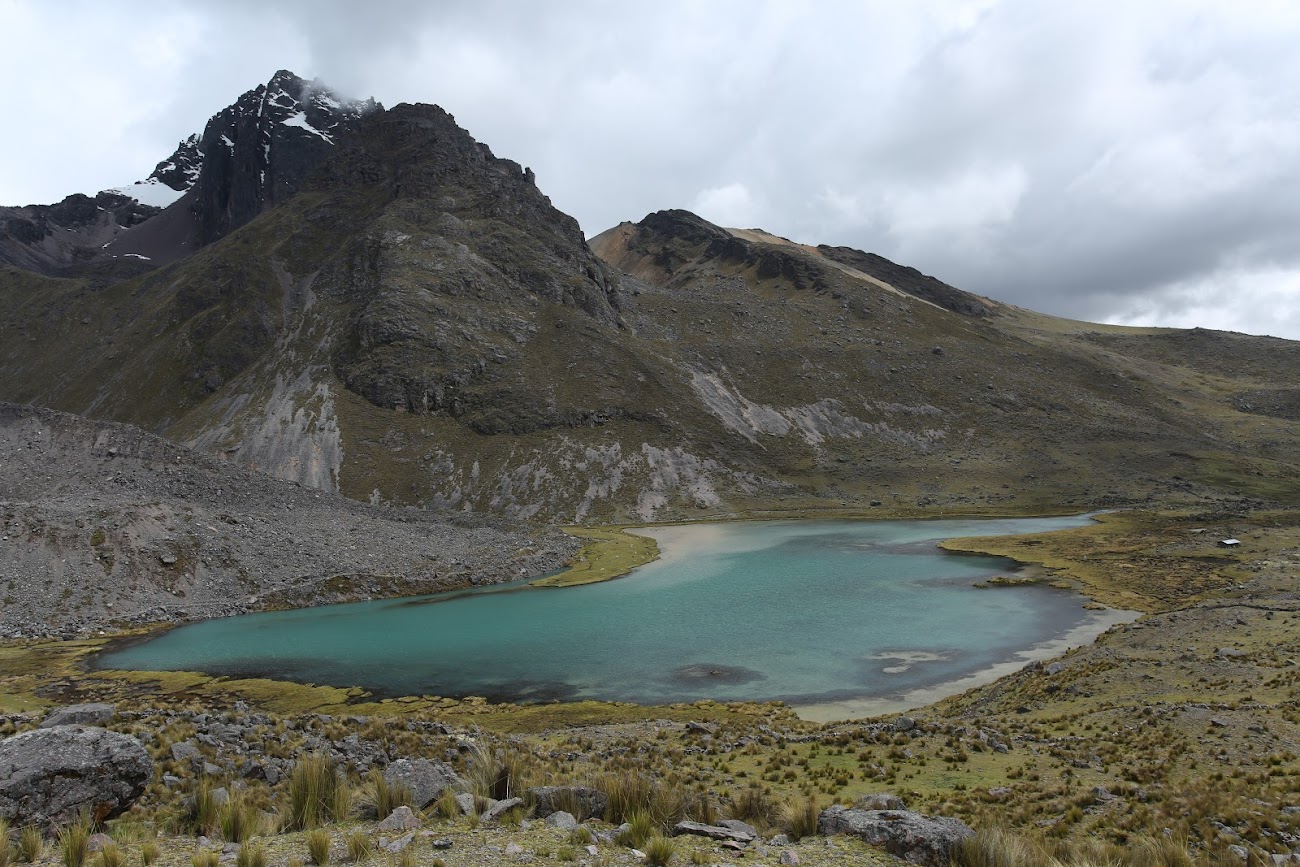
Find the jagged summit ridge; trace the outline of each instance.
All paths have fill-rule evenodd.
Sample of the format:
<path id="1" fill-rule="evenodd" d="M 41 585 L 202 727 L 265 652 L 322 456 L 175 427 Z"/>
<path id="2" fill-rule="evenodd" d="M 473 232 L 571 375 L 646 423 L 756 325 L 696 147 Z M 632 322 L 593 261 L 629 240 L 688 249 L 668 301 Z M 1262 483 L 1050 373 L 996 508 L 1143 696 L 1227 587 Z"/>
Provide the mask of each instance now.
<path id="1" fill-rule="evenodd" d="M 354 129 L 359 120 L 382 107 L 372 99 L 352 100 L 341 97 L 318 80 L 308 81 L 281 69 L 265 84 L 244 93 L 236 102 L 210 119 L 197 145 L 204 158 L 195 185 L 194 211 L 199 245 L 210 243 L 295 192 L 305 176 L 336 143 L 339 136 Z"/>

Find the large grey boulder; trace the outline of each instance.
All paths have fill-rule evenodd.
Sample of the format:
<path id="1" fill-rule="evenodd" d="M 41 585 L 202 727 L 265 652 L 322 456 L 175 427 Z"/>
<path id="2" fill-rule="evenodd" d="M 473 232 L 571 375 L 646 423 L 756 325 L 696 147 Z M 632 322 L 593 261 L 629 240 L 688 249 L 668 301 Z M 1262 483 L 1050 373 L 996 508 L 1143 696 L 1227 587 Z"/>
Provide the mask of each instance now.
<path id="1" fill-rule="evenodd" d="M 701 836 L 720 841 L 733 841 L 738 843 L 747 844 L 756 840 L 756 834 L 751 832 L 718 825 L 712 825 L 691 821 L 679 821 L 671 830 L 672 836 L 679 836 L 683 834 Z"/>
<path id="2" fill-rule="evenodd" d="M 930 867 L 948 867 L 954 849 L 962 840 L 974 836 L 974 831 L 960 820 L 942 817 L 930 817 L 904 810 L 872 810 L 850 809 L 837 805 L 826 809 L 819 815 L 818 830 L 821 835 L 847 834 L 861 839 L 909 862 Z"/>
<path id="3" fill-rule="evenodd" d="M 114 705 L 106 703 L 85 703 L 53 709 L 40 724 L 39 728 L 49 728 L 62 725 L 102 725 L 110 722 L 117 712 Z"/>
<path id="4" fill-rule="evenodd" d="M 388 765 L 384 772 L 384 779 L 391 786 L 397 784 L 405 785 L 411 792 L 413 806 L 421 810 L 437 800 L 447 788 L 461 788 L 464 782 L 451 767 L 441 762 L 424 759 L 398 759 Z"/>
<path id="5" fill-rule="evenodd" d="M 16 735 L 0 742 L 0 817 L 15 825 L 51 826 L 68 822 L 85 810 L 96 822 L 116 816 L 129 807 L 142 793 L 153 773 L 153 763 L 143 745 L 133 737 L 99 728 L 73 725 L 39 729 Z"/>
<path id="6" fill-rule="evenodd" d="M 556 812 L 563 811 L 572 814 L 581 821 L 590 818 L 603 818 L 608 807 L 608 798 L 605 793 L 593 788 L 582 786 L 544 786 L 530 789 L 529 795 L 536 805 L 534 815 L 539 818 L 544 818 Z"/>

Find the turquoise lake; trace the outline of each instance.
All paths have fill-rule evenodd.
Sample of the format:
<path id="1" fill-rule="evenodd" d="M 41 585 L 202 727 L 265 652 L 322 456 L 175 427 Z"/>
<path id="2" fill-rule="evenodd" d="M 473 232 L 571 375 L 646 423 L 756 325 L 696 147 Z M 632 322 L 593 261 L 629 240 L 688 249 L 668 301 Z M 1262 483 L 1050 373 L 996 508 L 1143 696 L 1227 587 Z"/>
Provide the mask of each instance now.
<path id="1" fill-rule="evenodd" d="M 663 558 L 613 582 L 559 589 L 507 585 L 465 592 L 247 615 L 186 625 L 149 640 L 104 653 L 94 663 L 100 668 L 197 671 L 230 676 L 262 676 L 320 684 L 364 687 L 380 695 L 486 696 L 495 702 L 599 699 L 654 703 L 699 700 L 782 700 L 801 705 L 900 695 L 1024 661 L 1026 652 L 1085 626 L 1097 614 L 1083 609 L 1081 596 L 1045 587 L 975 589 L 972 583 L 1014 567 L 1006 559 L 943 554 L 935 542 L 950 537 L 1038 532 L 1087 525 L 1088 516 L 1062 518 L 907 521 L 744 522 L 647 529 L 660 543 Z"/>

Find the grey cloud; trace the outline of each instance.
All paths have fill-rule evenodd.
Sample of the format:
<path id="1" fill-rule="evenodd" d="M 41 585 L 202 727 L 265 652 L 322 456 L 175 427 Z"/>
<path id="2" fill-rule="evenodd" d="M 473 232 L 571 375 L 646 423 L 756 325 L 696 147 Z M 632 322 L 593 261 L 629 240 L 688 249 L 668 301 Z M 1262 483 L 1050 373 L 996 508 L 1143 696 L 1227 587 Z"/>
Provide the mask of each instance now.
<path id="1" fill-rule="evenodd" d="M 119 43 L 116 64 L 72 64 L 72 76 L 98 76 L 115 98 L 96 107 L 82 81 L 55 81 L 64 97 L 57 110 L 25 98 L 13 108 L 40 128 L 37 154 L 21 142 L 0 143 L 0 179 L 0 189 L 41 189 L 54 199 L 74 154 L 88 150 L 77 138 L 76 115 L 92 111 L 99 130 L 125 112 L 126 130 L 108 137 L 78 175 L 76 189 L 121 182 L 141 173 L 208 115 L 282 66 L 323 80 L 351 95 L 439 103 L 496 152 L 533 167 L 544 191 L 590 233 L 663 207 L 695 207 L 714 220 L 743 222 L 803 241 L 850 244 L 903 261 L 969 290 L 1046 312 L 1095 319 L 1213 324 L 1214 300 L 1249 296 L 1265 307 L 1295 300 L 1300 266 L 1300 75 L 1300 10 L 1285 4 L 1247 6 L 1165 0 L 1143 3 L 1047 4 L 1025 0 L 932 0 L 928 2 L 667 2 L 625 8 L 592 2 L 334 2 L 233 0 L 230 4 L 128 4 L 92 33 L 39 3 L 0 6 L 0 13 L 47 23 L 43 36 L 84 52 L 106 39 Z M 11 80 L 60 46 L 10 43 L 0 68 Z M 1235 327 L 1300 335 L 1300 320 L 1243 313 Z M 121 94 L 142 86 L 151 91 L 146 105 L 133 105 Z M 176 32 L 174 58 L 157 48 L 167 32 Z"/>

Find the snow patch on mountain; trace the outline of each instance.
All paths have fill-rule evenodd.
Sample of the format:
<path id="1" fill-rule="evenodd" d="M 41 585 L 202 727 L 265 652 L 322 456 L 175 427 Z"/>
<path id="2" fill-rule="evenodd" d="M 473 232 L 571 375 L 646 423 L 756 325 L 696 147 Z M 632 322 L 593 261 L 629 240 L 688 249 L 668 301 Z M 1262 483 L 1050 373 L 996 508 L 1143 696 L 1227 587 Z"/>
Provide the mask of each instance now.
<path id="1" fill-rule="evenodd" d="M 140 181 L 120 187 L 110 188 L 104 191 L 124 195 L 134 199 L 144 205 L 160 208 L 165 208 L 184 195 L 185 190 L 175 190 L 153 177 L 144 181 Z"/>

